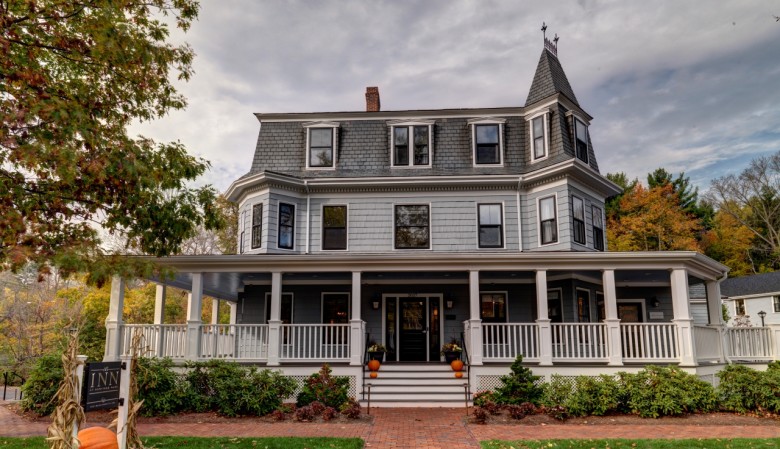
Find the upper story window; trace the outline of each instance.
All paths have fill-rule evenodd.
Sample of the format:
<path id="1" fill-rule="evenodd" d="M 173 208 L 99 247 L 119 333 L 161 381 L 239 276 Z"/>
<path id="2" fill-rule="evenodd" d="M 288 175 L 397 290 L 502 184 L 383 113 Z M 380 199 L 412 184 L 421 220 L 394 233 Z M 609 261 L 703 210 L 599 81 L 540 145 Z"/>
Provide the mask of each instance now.
<path id="1" fill-rule="evenodd" d="M 338 123 L 324 122 L 312 122 L 303 125 L 306 130 L 306 138 L 307 152 L 306 167 L 310 169 L 331 169 L 335 168 L 336 154 L 336 131 L 338 127 Z"/>
<path id="2" fill-rule="evenodd" d="M 469 119 L 469 123 L 472 128 L 473 161 L 475 166 L 494 165 L 503 165 L 503 128 L 505 121 L 504 119 L 491 118 Z"/>
<path id="3" fill-rule="evenodd" d="M 593 232 L 594 248 L 600 251 L 604 251 L 604 232 L 602 210 L 596 206 L 592 206 L 592 214 Z"/>
<path id="4" fill-rule="evenodd" d="M 295 216 L 295 206 L 290 204 L 280 203 L 279 207 L 278 248 L 287 249 L 294 249 Z"/>
<path id="5" fill-rule="evenodd" d="M 434 121 L 430 120 L 423 120 L 421 121 L 396 121 L 388 122 L 391 128 L 391 159 L 393 167 L 430 167 L 432 162 L 432 133 Z"/>
<path id="6" fill-rule="evenodd" d="M 430 214 L 428 205 L 395 205 L 395 249 L 426 249 L 430 248 Z"/>
<path id="7" fill-rule="evenodd" d="M 778 295 L 773 297 L 773 311 L 776 313 L 780 313 L 780 295 Z"/>
<path id="8" fill-rule="evenodd" d="M 549 112 L 547 111 L 540 114 L 537 114 L 528 119 L 530 140 L 531 144 L 531 157 L 532 161 L 537 161 L 545 158 L 549 156 L 548 119 Z"/>
<path id="9" fill-rule="evenodd" d="M 579 119 L 575 117 L 574 120 L 575 128 L 575 132 L 576 154 L 577 158 L 588 164 L 588 131 L 587 126 L 584 122 Z"/>
<path id="10" fill-rule="evenodd" d="M 574 242 L 584 245 L 586 244 L 585 227 L 585 218 L 584 203 L 581 198 L 574 196 L 572 198 L 573 235 Z"/>
<path id="11" fill-rule="evenodd" d="M 539 211 L 540 241 L 542 245 L 557 243 L 558 239 L 557 230 L 556 196 L 549 196 L 539 200 L 538 207 Z"/>
<path id="12" fill-rule="evenodd" d="M 244 244 L 246 224 L 245 219 L 246 221 L 247 211 L 243 211 L 240 213 L 239 224 L 239 228 L 240 230 L 238 244 L 238 253 L 243 255 L 244 251 Z"/>
<path id="13" fill-rule="evenodd" d="M 479 248 L 499 248 L 503 247 L 503 228 L 502 219 L 503 217 L 501 204 L 478 204 Z"/>
<path id="14" fill-rule="evenodd" d="M 253 205 L 252 211 L 252 220 L 251 243 L 251 248 L 254 249 L 260 248 L 262 245 L 262 221 L 263 203 Z"/>
<path id="15" fill-rule="evenodd" d="M 347 250 L 347 206 L 323 206 L 322 248 L 324 250 Z"/>

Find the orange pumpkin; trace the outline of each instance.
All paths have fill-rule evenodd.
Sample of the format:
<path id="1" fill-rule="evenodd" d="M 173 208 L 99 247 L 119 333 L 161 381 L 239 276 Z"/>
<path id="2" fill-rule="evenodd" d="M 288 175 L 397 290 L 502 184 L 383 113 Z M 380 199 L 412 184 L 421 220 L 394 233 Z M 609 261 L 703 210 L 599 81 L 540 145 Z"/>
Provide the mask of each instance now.
<path id="1" fill-rule="evenodd" d="M 463 377 L 463 373 L 461 371 L 457 371 L 453 374 L 455 374 L 455 378 L 458 378 L 459 379 Z"/>
<path id="2" fill-rule="evenodd" d="M 464 365 L 463 361 L 459 360 L 455 360 L 451 362 L 451 367 L 454 371 L 458 372 L 462 370 Z"/>
<path id="3" fill-rule="evenodd" d="M 369 370 L 374 371 L 375 371 L 379 370 L 380 366 L 380 362 L 377 360 L 372 360 L 368 362 L 368 366 Z"/>
<path id="4" fill-rule="evenodd" d="M 78 437 L 81 449 L 118 449 L 117 435 L 112 431 L 104 427 L 89 427 L 78 432 Z"/>
<path id="5" fill-rule="evenodd" d="M 370 371 L 370 378 L 374 379 L 377 378 L 378 374 L 376 371 L 372 371 L 371 373 Z"/>

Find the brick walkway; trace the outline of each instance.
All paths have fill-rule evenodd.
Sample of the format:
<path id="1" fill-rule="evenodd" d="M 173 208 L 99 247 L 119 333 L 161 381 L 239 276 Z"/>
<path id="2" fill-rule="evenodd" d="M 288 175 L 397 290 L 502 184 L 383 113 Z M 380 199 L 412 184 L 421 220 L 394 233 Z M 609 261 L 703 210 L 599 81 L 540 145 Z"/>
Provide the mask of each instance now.
<path id="1" fill-rule="evenodd" d="M 405 448 L 454 449 L 479 448 L 478 441 L 493 439 L 554 439 L 571 438 L 580 439 L 603 438 L 780 438 L 780 426 L 712 426 L 690 425 L 510 425 L 466 425 L 463 420 L 464 412 L 462 408 L 446 409 L 385 408 L 372 410 L 373 422 L 322 424 L 298 423 L 291 421 L 276 423 L 253 422 L 249 423 L 214 424 L 205 423 L 177 424 L 146 423 L 139 425 L 139 434 L 146 436 L 170 435 L 189 436 L 232 436 L 236 437 L 293 436 L 355 437 L 365 439 L 367 448 Z M 0 436 L 28 436 L 45 435 L 48 423 L 31 423 L 10 412 L 0 400 Z"/>

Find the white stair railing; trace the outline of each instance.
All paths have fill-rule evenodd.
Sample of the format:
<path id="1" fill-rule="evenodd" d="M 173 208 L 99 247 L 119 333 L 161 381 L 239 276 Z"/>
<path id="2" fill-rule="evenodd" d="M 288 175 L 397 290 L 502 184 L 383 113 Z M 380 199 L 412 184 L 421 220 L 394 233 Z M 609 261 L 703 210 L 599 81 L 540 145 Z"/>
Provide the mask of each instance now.
<path id="1" fill-rule="evenodd" d="M 675 361 L 679 359 L 678 334 L 678 326 L 673 323 L 621 323 L 621 340 L 624 360 L 648 362 L 659 361 Z"/>
<path id="2" fill-rule="evenodd" d="M 523 355 L 523 360 L 532 361 L 538 360 L 539 354 L 539 337 L 538 326 L 534 323 L 483 323 L 483 359 L 497 361 L 501 360 L 506 361 L 513 360 L 519 355 Z"/>
<path id="3" fill-rule="evenodd" d="M 349 360 L 350 330 L 349 324 L 281 324 L 280 329 L 280 360 Z"/>
<path id="4" fill-rule="evenodd" d="M 730 359 L 748 359 L 757 360 L 772 359 L 771 329 L 767 327 L 753 327 L 751 328 L 727 328 L 726 332 L 727 354 Z"/>
<path id="5" fill-rule="evenodd" d="M 572 360 L 603 361 L 607 359 L 606 329 L 606 325 L 602 323 L 552 323 L 551 327 L 553 344 L 552 351 L 553 360 Z"/>

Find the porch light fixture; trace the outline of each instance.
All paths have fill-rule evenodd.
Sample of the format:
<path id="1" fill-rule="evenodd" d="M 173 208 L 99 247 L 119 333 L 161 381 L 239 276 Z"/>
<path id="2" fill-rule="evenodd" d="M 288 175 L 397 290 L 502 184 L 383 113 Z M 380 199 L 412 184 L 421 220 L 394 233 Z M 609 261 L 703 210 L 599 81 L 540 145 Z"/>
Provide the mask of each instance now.
<path id="1" fill-rule="evenodd" d="M 452 309 L 453 305 L 453 301 L 451 300 L 447 300 L 446 303 L 446 308 L 448 309 Z"/>
<path id="2" fill-rule="evenodd" d="M 653 308 L 657 308 L 660 307 L 660 301 L 656 298 L 658 297 L 652 297 L 651 300 L 651 304 Z"/>
<path id="3" fill-rule="evenodd" d="M 374 310 L 378 310 L 380 305 L 380 302 L 378 301 L 373 301 L 372 304 L 372 306 Z"/>
<path id="4" fill-rule="evenodd" d="M 761 327 L 765 327 L 765 323 L 764 321 L 766 314 L 766 312 L 762 310 L 763 311 L 759 311 L 758 314 L 761 319 Z"/>

